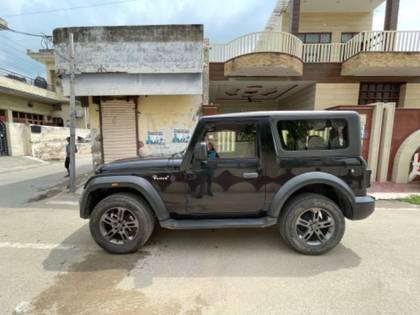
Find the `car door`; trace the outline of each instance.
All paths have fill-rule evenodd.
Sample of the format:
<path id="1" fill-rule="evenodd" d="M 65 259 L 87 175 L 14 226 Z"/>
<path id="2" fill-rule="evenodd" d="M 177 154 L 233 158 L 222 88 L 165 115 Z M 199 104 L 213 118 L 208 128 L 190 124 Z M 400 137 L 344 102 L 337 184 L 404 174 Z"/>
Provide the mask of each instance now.
<path id="1" fill-rule="evenodd" d="M 220 217 L 253 216 L 261 214 L 264 206 L 265 195 L 260 158 L 258 127 L 257 121 L 248 120 L 248 121 L 207 122 L 204 133 L 200 140 L 207 142 L 208 154 L 207 161 L 194 163 L 194 158 L 187 170 L 188 195 L 187 200 L 187 212 L 192 215 L 208 217 Z"/>

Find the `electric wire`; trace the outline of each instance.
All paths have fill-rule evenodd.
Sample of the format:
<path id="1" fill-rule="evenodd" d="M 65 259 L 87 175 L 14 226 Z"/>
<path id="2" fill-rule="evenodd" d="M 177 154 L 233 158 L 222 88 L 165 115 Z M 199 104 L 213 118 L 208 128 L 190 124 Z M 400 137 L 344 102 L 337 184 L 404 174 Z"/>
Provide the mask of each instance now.
<path id="1" fill-rule="evenodd" d="M 8 14 L 2 16 L 8 18 L 21 16 L 34 15 L 50 13 L 53 13 L 63 11 L 68 11 L 82 9 L 105 6 L 116 5 L 133 2 L 137 1 L 139 0 L 122 0 L 118 1 L 115 1 L 85 5 L 71 7 L 65 8 L 61 8 L 45 10 L 18 13 L 14 14 Z"/>

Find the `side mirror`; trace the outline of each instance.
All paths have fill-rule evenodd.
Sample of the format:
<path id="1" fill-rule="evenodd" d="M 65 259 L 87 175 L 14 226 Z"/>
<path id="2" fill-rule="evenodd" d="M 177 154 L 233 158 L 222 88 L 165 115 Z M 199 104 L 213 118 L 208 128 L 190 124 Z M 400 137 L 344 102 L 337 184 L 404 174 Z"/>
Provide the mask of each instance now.
<path id="1" fill-rule="evenodd" d="M 204 142 L 200 142 L 196 144 L 194 150 L 194 159 L 198 161 L 206 161 L 207 159 L 207 144 Z"/>

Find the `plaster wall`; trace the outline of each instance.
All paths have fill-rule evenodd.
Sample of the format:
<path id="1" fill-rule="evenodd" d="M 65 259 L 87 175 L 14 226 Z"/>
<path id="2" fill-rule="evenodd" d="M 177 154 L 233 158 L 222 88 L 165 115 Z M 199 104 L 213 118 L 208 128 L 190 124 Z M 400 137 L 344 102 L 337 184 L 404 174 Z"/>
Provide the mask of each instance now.
<path id="1" fill-rule="evenodd" d="M 315 105 L 314 110 L 323 110 L 327 108 L 339 105 L 353 105 L 358 104 L 359 93 L 360 83 L 316 83 Z"/>
<path id="2" fill-rule="evenodd" d="M 53 34 L 56 62 L 56 71 L 68 73 L 69 63 L 63 56 L 69 56 L 69 32 L 74 33 L 75 61 L 77 65 L 77 70 L 82 73 L 94 73 L 103 72 L 114 73 L 118 72 L 131 73 L 201 73 L 203 69 L 203 25 L 152 25 L 150 26 L 126 26 L 104 27 L 84 27 L 62 28 L 55 29 Z"/>
<path id="3" fill-rule="evenodd" d="M 420 83 L 407 83 L 401 87 L 400 96 L 401 97 L 400 106 L 404 108 L 420 108 Z"/>
<path id="4" fill-rule="evenodd" d="M 305 12 L 301 14 L 299 30 L 301 32 L 332 32 L 332 42 L 341 42 L 341 32 L 358 32 L 371 30 L 373 13 L 371 12 L 361 12 L 343 13 L 339 12 L 329 13 L 324 12 L 322 13 L 315 13 Z"/>
<path id="5" fill-rule="evenodd" d="M 279 110 L 314 110 L 315 98 L 315 93 L 316 91 L 315 84 L 304 88 L 285 98 L 279 101 Z"/>
<path id="6" fill-rule="evenodd" d="M 156 96 L 140 97 L 138 103 L 138 127 L 139 141 L 144 142 L 144 147 L 140 149 L 139 156 L 160 156 L 169 155 L 175 152 L 183 150 L 188 143 L 176 143 L 173 141 L 174 135 L 174 130 L 187 130 L 191 136 L 196 123 L 201 106 L 202 95 L 186 95 L 184 96 Z M 157 133 L 161 132 L 164 140 L 164 144 L 148 144 L 148 138 L 150 133 Z"/>

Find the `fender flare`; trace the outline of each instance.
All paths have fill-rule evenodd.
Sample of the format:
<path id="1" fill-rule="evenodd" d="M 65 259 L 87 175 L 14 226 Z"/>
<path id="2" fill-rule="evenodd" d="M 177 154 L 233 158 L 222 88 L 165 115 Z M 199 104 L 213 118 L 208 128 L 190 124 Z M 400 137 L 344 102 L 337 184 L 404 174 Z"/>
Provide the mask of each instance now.
<path id="1" fill-rule="evenodd" d="M 270 207 L 268 215 L 275 218 L 279 217 L 283 207 L 291 195 L 300 189 L 308 185 L 315 184 L 323 184 L 331 186 L 346 199 L 349 203 L 351 207 L 351 212 L 353 212 L 353 207 L 355 200 L 355 196 L 353 192 L 349 186 L 341 179 L 331 174 L 322 172 L 310 172 L 301 174 L 294 177 L 284 184 L 277 192 L 273 198 Z"/>
<path id="2" fill-rule="evenodd" d="M 90 214 L 90 210 L 91 194 L 99 189 L 127 188 L 130 188 L 135 190 L 144 197 L 144 198 L 149 204 L 159 220 L 165 220 L 170 218 L 169 213 L 158 191 L 153 187 L 151 183 L 142 177 L 126 175 L 120 175 L 118 176 L 102 176 L 94 177 L 87 182 L 80 201 L 80 216 L 83 218 L 89 218 Z M 118 183 L 116 187 L 111 184 Z"/>

